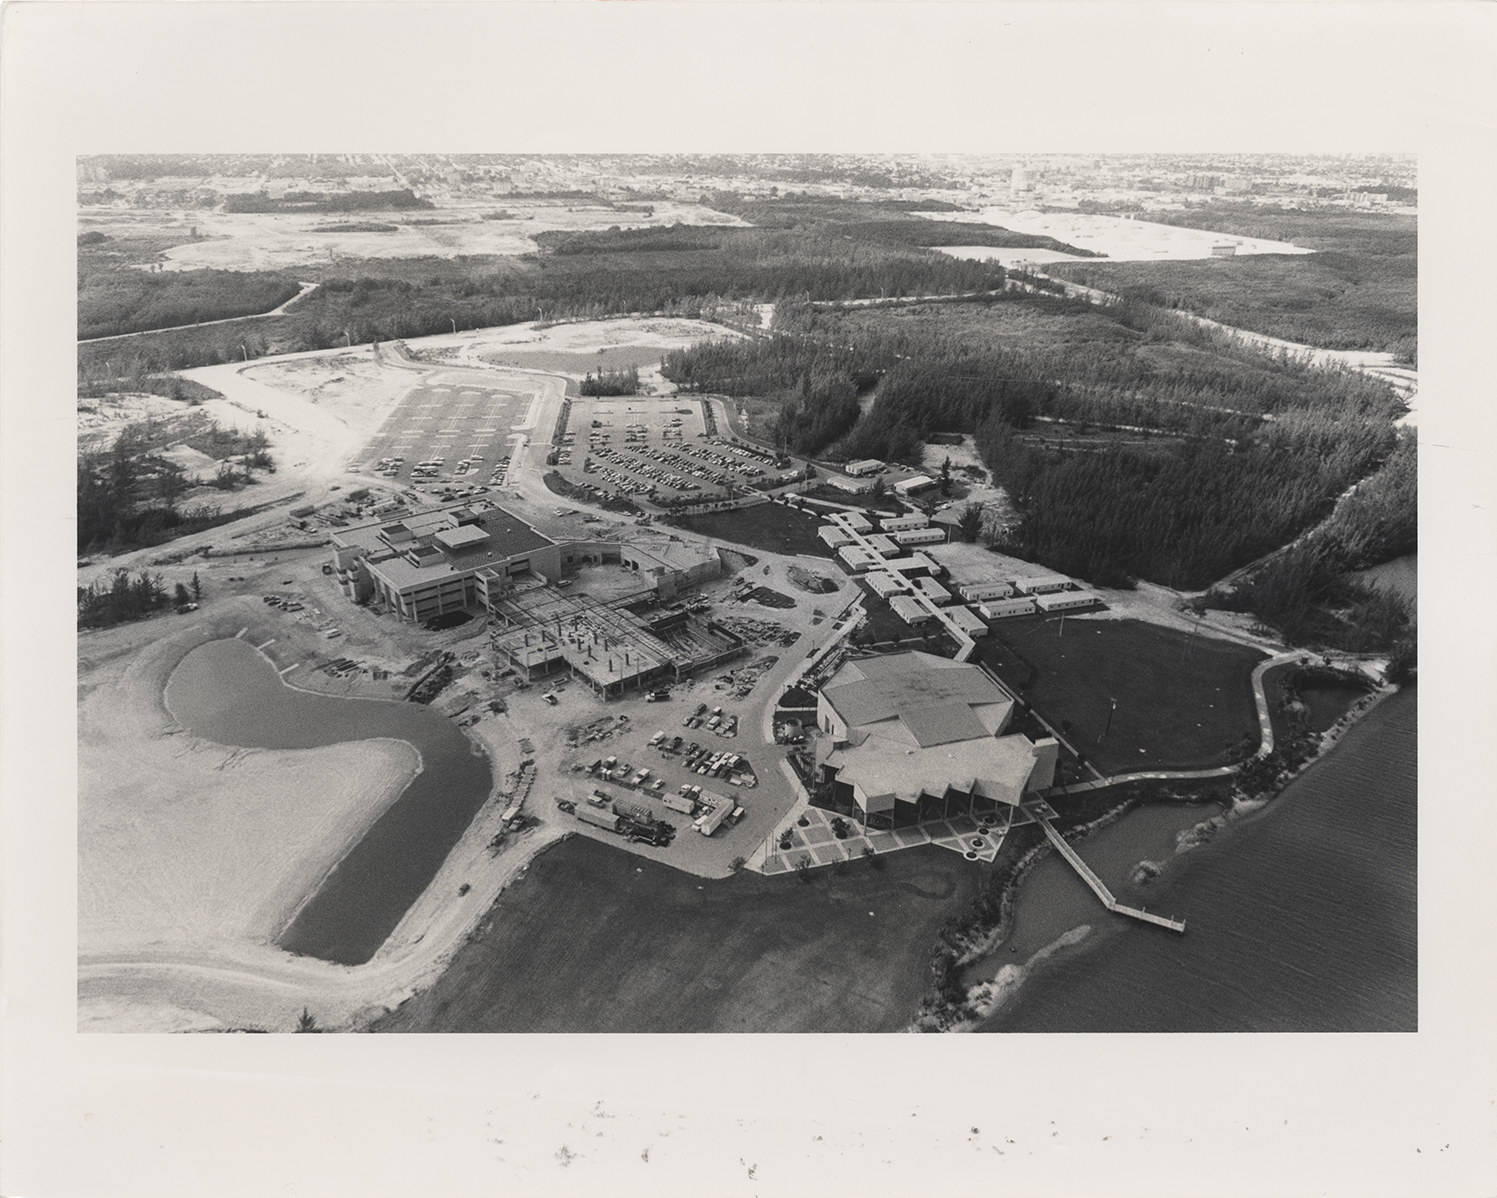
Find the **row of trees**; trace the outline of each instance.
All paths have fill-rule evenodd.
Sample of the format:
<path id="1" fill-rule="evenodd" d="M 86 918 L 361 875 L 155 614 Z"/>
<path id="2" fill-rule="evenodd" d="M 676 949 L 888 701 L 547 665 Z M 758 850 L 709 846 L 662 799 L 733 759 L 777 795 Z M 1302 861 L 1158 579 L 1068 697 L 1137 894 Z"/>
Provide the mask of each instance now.
<path id="1" fill-rule="evenodd" d="M 127 569 L 118 569 L 106 580 L 97 581 L 89 586 L 77 588 L 78 623 L 81 627 L 96 628 L 107 627 L 140 619 L 172 606 L 179 607 L 201 599 L 201 584 L 195 572 L 190 586 L 179 582 L 169 592 L 160 576 L 143 572 L 133 577 Z"/>
<path id="2" fill-rule="evenodd" d="M 639 393 L 639 373 L 637 367 L 630 367 L 625 369 L 600 371 L 596 376 L 589 372 L 579 385 L 582 396 L 631 396 Z"/>

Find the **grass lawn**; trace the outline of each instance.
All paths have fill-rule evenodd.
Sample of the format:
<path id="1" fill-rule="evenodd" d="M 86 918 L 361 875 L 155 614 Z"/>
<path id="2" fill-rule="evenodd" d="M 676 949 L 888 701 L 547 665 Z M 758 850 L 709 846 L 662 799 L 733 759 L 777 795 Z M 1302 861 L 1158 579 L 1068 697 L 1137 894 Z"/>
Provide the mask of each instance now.
<path id="1" fill-rule="evenodd" d="M 792 876 L 765 878 L 750 872 L 712 883 L 582 837 L 574 837 L 535 859 L 525 878 L 500 897 L 483 925 L 482 938 L 463 947 L 436 984 L 375 1024 L 372 1031 L 413 1032 L 863 1032 L 900 1030 L 909 1023 L 929 982 L 929 955 L 942 923 L 974 900 L 982 870 L 953 853 L 930 847 L 888 854 L 877 871 L 865 863 L 850 864 L 844 877 L 819 869 L 809 885 Z"/>
<path id="2" fill-rule="evenodd" d="M 774 502 L 743 509 L 672 518 L 667 522 L 673 526 L 758 549 L 788 555 L 807 554 L 830 559 L 833 551 L 815 534 L 823 521 L 817 517 Z"/>
<path id="3" fill-rule="evenodd" d="M 1243 738 L 1250 733 L 1256 747 L 1258 727 L 1250 683 L 1251 671 L 1265 654 L 1243 646 L 1133 620 L 1091 620 L 1069 617 L 1060 636 L 1058 617 L 1034 617 L 997 621 L 990 636 L 979 642 L 981 658 L 1106 774 L 1153 768 L 1208 768 L 1240 759 Z M 1107 724 L 1111 698 L 1118 702 L 1108 731 Z"/>

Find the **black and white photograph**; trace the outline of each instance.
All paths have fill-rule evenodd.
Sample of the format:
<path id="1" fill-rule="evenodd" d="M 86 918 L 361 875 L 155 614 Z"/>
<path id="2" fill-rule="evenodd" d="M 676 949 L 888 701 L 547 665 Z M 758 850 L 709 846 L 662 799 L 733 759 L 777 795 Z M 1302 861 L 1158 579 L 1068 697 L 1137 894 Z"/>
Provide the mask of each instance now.
<path id="1" fill-rule="evenodd" d="M 1494 435 L 1489 364 L 1493 87 L 1478 66 L 1497 38 L 1482 6 L 1347 5 L 663 4 L 8 5 L 5 10 L 4 433 L 5 1193 L 123 1193 L 871 1193 L 1480 1195 L 1494 1184 L 1491 714 Z"/>
<path id="2" fill-rule="evenodd" d="M 78 160 L 79 1029 L 488 1032 L 1416 1031 L 1418 164 L 1412 155 L 409 155 L 94 155 Z"/>

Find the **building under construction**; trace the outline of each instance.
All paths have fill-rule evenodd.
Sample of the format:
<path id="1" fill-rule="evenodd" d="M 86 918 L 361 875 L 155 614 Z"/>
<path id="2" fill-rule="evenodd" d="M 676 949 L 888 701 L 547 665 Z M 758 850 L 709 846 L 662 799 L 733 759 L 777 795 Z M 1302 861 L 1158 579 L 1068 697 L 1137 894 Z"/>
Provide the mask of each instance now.
<path id="1" fill-rule="evenodd" d="M 743 640 L 714 622 L 695 618 L 685 611 L 663 610 L 643 617 L 623 606 L 612 606 L 583 595 L 571 595 L 547 588 L 518 593 L 497 603 L 490 611 L 505 626 L 490 633 L 494 650 L 529 681 L 566 669 L 604 697 L 618 696 L 661 679 L 678 681 L 702 669 L 712 668 L 746 651 Z"/>

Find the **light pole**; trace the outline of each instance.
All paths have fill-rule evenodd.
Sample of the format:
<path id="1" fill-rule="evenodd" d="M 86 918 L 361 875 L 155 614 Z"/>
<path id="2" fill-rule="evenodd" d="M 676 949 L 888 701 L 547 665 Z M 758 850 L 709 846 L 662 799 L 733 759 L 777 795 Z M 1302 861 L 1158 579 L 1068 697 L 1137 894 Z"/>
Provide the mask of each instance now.
<path id="1" fill-rule="evenodd" d="M 241 349 L 245 363 L 247 364 L 247 348 L 245 344 L 241 344 Z"/>
<path id="2" fill-rule="evenodd" d="M 449 317 L 449 319 L 452 325 L 452 330 L 454 336 L 457 332 L 455 318 Z"/>
<path id="3" fill-rule="evenodd" d="M 1110 707 L 1103 733 L 1098 738 L 1099 742 L 1104 739 L 1110 730 L 1113 714 L 1118 706 L 1115 697 L 1110 700 Z"/>

